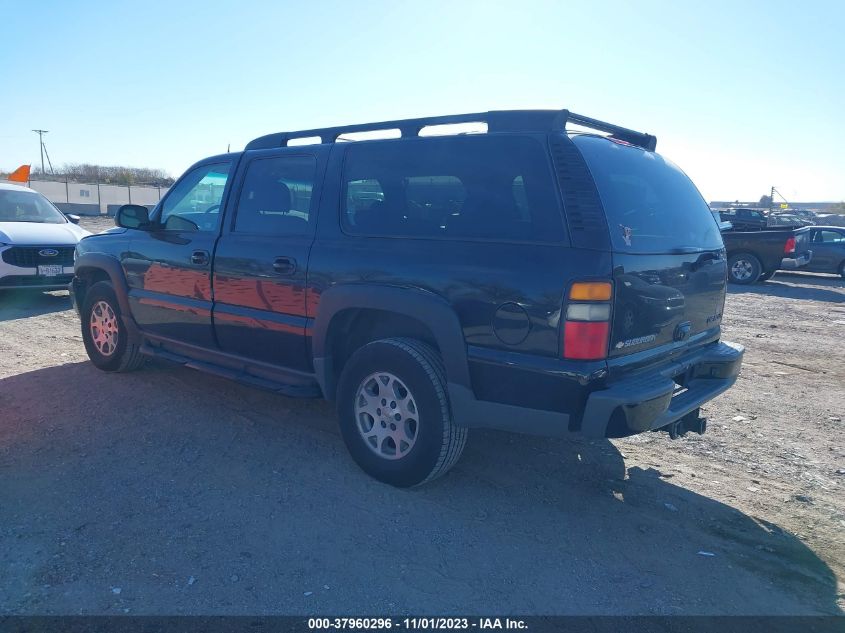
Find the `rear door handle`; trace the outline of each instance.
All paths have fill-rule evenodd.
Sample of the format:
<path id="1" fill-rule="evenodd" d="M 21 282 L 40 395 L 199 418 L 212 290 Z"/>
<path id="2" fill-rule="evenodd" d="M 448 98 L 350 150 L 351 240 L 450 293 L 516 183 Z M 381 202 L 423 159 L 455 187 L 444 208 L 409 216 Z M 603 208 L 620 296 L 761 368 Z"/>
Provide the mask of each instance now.
<path id="1" fill-rule="evenodd" d="M 208 264 L 209 260 L 209 253 L 204 250 L 195 250 L 191 255 L 191 263 L 200 266 L 204 266 Z"/>
<path id="2" fill-rule="evenodd" d="M 273 266 L 274 271 L 279 274 L 291 275 L 295 272 L 297 267 L 296 260 L 291 257 L 281 256 L 274 259 Z"/>

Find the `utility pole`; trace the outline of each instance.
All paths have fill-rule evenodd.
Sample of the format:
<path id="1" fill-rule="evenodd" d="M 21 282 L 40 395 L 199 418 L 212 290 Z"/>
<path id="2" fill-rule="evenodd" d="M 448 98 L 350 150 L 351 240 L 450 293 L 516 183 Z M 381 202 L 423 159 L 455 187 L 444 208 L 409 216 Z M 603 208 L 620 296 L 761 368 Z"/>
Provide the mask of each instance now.
<path id="1" fill-rule="evenodd" d="M 31 130 L 39 135 L 39 141 L 41 156 L 41 162 L 42 174 L 46 173 L 45 172 L 44 165 L 44 151 L 43 134 L 48 133 L 48 130 L 36 129 Z"/>
<path id="2" fill-rule="evenodd" d="M 42 145 L 44 152 L 44 153 L 47 159 L 47 163 L 51 170 L 51 174 L 54 174 L 54 172 L 51 161 L 49 156 L 49 152 L 47 151 L 46 144 Z"/>
<path id="3" fill-rule="evenodd" d="M 774 186 L 771 187 L 770 196 L 770 201 L 769 212 L 773 211 L 774 202 L 775 188 Z"/>
<path id="4" fill-rule="evenodd" d="M 776 192 L 779 197 L 780 197 L 787 206 L 787 209 L 789 203 L 787 199 L 773 186 L 771 189 L 772 203 L 773 206 L 774 204 L 774 196 Z"/>

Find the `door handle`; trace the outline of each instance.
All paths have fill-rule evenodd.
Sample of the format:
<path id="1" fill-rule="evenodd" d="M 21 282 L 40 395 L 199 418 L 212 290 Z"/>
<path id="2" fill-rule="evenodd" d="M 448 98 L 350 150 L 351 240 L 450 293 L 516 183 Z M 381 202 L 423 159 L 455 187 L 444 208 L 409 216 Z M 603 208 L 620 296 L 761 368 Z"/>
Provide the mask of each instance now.
<path id="1" fill-rule="evenodd" d="M 291 257 L 281 256 L 274 259 L 273 266 L 274 271 L 279 274 L 290 275 L 294 273 L 297 267 L 296 260 Z"/>
<path id="2" fill-rule="evenodd" d="M 202 266 L 207 265 L 209 261 L 209 253 L 204 250 L 195 250 L 191 255 L 190 262 L 195 265 Z"/>

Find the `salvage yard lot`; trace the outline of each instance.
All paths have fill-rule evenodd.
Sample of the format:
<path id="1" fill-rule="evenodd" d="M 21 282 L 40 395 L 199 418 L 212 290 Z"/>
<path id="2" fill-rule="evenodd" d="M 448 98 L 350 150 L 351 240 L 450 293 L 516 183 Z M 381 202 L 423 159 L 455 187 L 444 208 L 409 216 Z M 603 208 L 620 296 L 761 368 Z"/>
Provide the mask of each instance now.
<path id="1" fill-rule="evenodd" d="M 664 432 L 611 441 L 527 437 L 489 431 L 472 432 L 464 457 L 446 477 L 420 489 L 396 490 L 368 478 L 347 456 L 329 403 L 284 398 L 156 360 L 134 374 L 109 375 L 96 371 L 86 359 L 76 318 L 66 293 L 0 293 L 0 613 L 264 614 L 279 613 L 682 614 L 777 614 L 840 613 L 845 606 L 845 421 L 845 283 L 834 276 L 781 273 L 765 284 L 731 289 L 725 308 L 724 337 L 748 347 L 738 385 L 707 407 L 708 433 L 671 441 Z"/>

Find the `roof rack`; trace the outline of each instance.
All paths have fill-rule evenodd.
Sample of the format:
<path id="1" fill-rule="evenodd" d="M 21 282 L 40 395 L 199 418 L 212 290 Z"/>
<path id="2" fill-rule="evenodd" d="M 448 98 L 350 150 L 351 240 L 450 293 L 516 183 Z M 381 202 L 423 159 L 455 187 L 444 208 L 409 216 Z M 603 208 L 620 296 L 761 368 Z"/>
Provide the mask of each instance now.
<path id="1" fill-rule="evenodd" d="M 269 134 L 255 139 L 247 144 L 245 150 L 266 149 L 286 146 L 290 140 L 314 137 L 319 137 L 322 143 L 335 143 L 342 134 L 398 129 L 402 138 L 416 137 L 424 127 L 430 126 L 466 123 L 486 123 L 490 132 L 509 132 L 520 131 L 542 132 L 558 130 L 565 130 L 566 124 L 570 123 L 609 134 L 613 138 L 652 151 L 656 150 L 656 137 L 564 110 L 509 110 L 397 120 Z"/>

